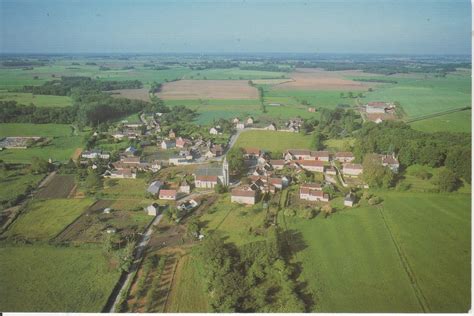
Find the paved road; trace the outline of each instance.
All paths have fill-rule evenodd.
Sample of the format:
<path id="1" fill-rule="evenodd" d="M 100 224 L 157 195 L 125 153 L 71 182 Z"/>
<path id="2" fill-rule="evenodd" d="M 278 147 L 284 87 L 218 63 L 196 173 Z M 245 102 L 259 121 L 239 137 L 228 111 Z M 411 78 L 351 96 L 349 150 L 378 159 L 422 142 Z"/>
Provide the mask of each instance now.
<path id="1" fill-rule="evenodd" d="M 163 216 L 161 213 L 160 215 L 156 216 L 152 223 L 147 230 L 142 236 L 141 240 L 136 247 L 134 253 L 135 253 L 133 263 L 130 268 L 126 278 L 122 285 L 121 289 L 117 294 L 114 300 L 113 304 L 108 312 L 115 313 L 122 295 L 127 289 L 128 285 L 131 281 L 133 277 L 133 272 L 136 271 L 146 248 L 150 240 L 155 226 L 157 226 L 161 220 Z"/>

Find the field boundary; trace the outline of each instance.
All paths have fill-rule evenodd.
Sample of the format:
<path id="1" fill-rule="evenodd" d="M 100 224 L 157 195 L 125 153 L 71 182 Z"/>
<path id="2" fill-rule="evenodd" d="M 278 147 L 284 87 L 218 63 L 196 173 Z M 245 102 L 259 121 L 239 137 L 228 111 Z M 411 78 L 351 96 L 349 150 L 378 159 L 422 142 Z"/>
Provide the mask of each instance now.
<path id="1" fill-rule="evenodd" d="M 424 120 L 449 114 L 462 111 L 470 110 L 472 108 L 470 107 L 463 107 L 461 108 L 452 109 L 448 110 L 434 113 L 421 116 L 406 120 L 405 122 L 407 123 L 411 123 Z"/>
<path id="2" fill-rule="evenodd" d="M 383 213 L 383 206 L 380 205 L 381 206 L 377 206 L 377 210 L 378 209 L 383 222 L 396 249 L 397 253 L 403 268 L 407 274 L 411 282 L 410 282 L 413 289 L 416 297 L 424 313 L 431 312 L 428 302 L 421 289 L 418 283 L 415 275 L 403 250 L 397 241 Z"/>

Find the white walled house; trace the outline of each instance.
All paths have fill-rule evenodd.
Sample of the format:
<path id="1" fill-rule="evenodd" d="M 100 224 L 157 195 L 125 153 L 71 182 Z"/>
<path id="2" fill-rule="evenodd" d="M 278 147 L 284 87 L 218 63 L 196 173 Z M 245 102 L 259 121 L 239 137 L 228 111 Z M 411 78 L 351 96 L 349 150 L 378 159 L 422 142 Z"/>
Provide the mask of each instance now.
<path id="1" fill-rule="evenodd" d="M 347 163 L 352 162 L 355 158 L 352 152 L 337 152 L 334 157 L 335 159 L 336 160 L 342 163 Z"/>
<path id="2" fill-rule="evenodd" d="M 356 164 L 348 163 L 344 165 L 343 164 L 343 168 L 342 172 L 344 175 L 353 176 L 358 176 L 362 174 L 363 170 L 363 168 L 361 164 Z"/>
<path id="3" fill-rule="evenodd" d="M 231 192 L 231 202 L 236 203 L 242 204 L 253 205 L 256 203 L 257 196 L 257 192 L 253 190 L 249 187 L 248 186 L 244 186 L 242 187 L 234 188 Z"/>

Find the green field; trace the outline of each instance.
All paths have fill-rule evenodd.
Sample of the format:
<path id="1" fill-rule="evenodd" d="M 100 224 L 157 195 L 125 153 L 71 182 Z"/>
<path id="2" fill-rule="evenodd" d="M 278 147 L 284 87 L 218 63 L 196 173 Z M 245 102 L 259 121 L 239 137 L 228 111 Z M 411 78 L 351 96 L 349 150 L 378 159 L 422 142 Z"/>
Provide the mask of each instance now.
<path id="1" fill-rule="evenodd" d="M 383 214 L 375 207 L 363 207 L 340 211 L 325 219 L 322 215 L 310 220 L 294 218 L 280 217 L 293 234 L 292 244 L 297 244 L 300 250 L 296 255 L 296 260 L 302 262 L 303 267 L 302 278 L 307 281 L 309 290 L 315 297 L 317 312 L 422 312 L 422 303 L 429 312 L 467 312 L 470 307 L 470 195 L 464 194 L 443 195 L 415 193 L 384 193 Z M 414 283 L 411 282 L 407 268 L 414 277 Z M 402 249 L 400 255 L 396 248 Z"/>
<path id="2" fill-rule="evenodd" d="M 389 79 L 397 80 L 398 84 L 384 84 L 374 88 L 373 92 L 367 93 L 367 97 L 361 100 L 361 102 L 375 101 L 400 102 L 400 103 L 408 117 L 412 118 L 457 108 L 467 107 L 471 107 L 471 84 L 470 75 L 464 75 L 453 74 L 445 76 L 447 78 L 439 78 L 428 76 L 426 78 L 416 79 L 390 76 Z"/>
<path id="3" fill-rule="evenodd" d="M 83 136 L 77 135 L 73 135 L 73 130 L 69 125 L 63 124 L 40 124 L 18 123 L 2 123 L 0 126 L 0 137 L 15 136 L 41 136 L 51 139 L 51 143 L 42 147 L 36 146 L 26 149 L 8 149 L 0 152 L 0 159 L 13 163 L 30 163 L 32 157 L 36 156 L 46 159 L 51 158 L 58 161 L 67 161 L 73 155 L 74 151 L 82 145 Z"/>
<path id="4" fill-rule="evenodd" d="M 311 136 L 307 136 L 297 133 L 272 131 L 258 130 L 249 130 L 241 133 L 235 145 L 237 147 L 255 147 L 271 151 L 282 152 L 288 149 L 309 149 L 311 146 Z"/>
<path id="5" fill-rule="evenodd" d="M 208 304 L 208 298 L 206 293 L 201 275 L 205 268 L 202 263 L 189 255 L 187 255 L 181 258 L 177 269 L 178 282 L 176 282 L 175 287 L 170 293 L 168 307 L 166 312 L 177 313 L 203 313 L 212 312 Z"/>
<path id="6" fill-rule="evenodd" d="M 0 176 L 0 201 L 5 201 L 9 200 L 14 199 L 19 195 L 24 193 L 29 186 L 34 187 L 37 185 L 44 176 L 45 175 L 39 175 L 33 174 L 26 168 L 18 167 L 13 168 L 15 169 L 4 171 Z"/>
<path id="7" fill-rule="evenodd" d="M 40 200 L 29 203 L 25 212 L 10 226 L 5 235 L 13 238 L 18 237 L 33 240 L 46 240 L 54 237 L 86 210 L 86 208 L 92 204 L 92 200 L 88 199 L 56 199 L 52 200 Z"/>
<path id="8" fill-rule="evenodd" d="M 10 92 L 0 91 L 0 101 L 16 101 L 18 104 L 27 105 L 33 104 L 38 107 L 63 107 L 72 105 L 72 100 L 70 97 L 66 96 L 42 95 L 34 95 L 30 93 L 26 93 Z"/>
<path id="9" fill-rule="evenodd" d="M 203 99 L 204 100 L 165 100 L 165 104 L 168 106 L 175 106 L 182 105 L 198 111 L 199 115 L 195 122 L 199 124 L 207 124 L 212 123 L 214 119 L 224 118 L 225 119 L 230 119 L 237 116 L 242 118 L 250 116 L 255 116 L 262 114 L 260 105 L 258 100 L 227 100 L 211 99 L 207 100 Z"/>
<path id="10" fill-rule="evenodd" d="M 425 132 L 460 132 L 471 133 L 471 110 L 467 111 L 461 111 L 439 116 L 410 123 L 413 129 L 419 130 Z"/>
<path id="11" fill-rule="evenodd" d="M 240 80 L 263 79 L 273 79 L 286 78 L 288 73 L 282 72 L 259 71 L 257 70 L 241 70 L 238 68 L 230 68 L 228 69 L 215 69 L 195 70 L 185 74 L 182 79 L 189 79 L 200 80 L 198 79 L 217 80 L 221 79 L 224 80 Z"/>
<path id="12" fill-rule="evenodd" d="M 105 304 L 119 276 L 119 270 L 111 267 L 104 255 L 101 248 L 91 247 L 55 247 L 44 245 L 0 246 L 0 272 L 0 310 L 15 312 L 100 312 Z"/>
<path id="13" fill-rule="evenodd" d="M 256 236 L 251 233 L 250 228 L 254 229 L 262 225 L 266 212 L 262 207 L 261 203 L 251 206 L 245 206 L 230 202 L 230 194 L 223 194 L 220 198 L 208 211 L 207 213 L 200 217 L 200 221 L 205 223 L 205 231 L 210 233 L 217 231 L 226 237 L 226 241 L 239 245 L 254 241 L 263 239 L 263 236 Z"/>

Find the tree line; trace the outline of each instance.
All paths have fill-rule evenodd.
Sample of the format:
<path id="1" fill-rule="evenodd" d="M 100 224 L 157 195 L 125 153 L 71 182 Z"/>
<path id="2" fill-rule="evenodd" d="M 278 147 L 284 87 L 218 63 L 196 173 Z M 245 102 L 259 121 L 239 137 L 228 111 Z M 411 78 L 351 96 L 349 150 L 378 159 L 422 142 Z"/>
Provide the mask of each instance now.
<path id="1" fill-rule="evenodd" d="M 298 286 L 293 277 L 295 272 L 285 254 L 285 248 L 281 234 L 276 227 L 268 230 L 266 240 L 249 243 L 237 248 L 232 244 L 226 243 L 216 234 L 210 235 L 198 248 L 198 257 L 206 266 L 205 272 L 206 286 L 209 294 L 211 307 L 214 312 L 304 312 L 307 308 L 299 293 Z"/>
<path id="2" fill-rule="evenodd" d="M 395 153 L 402 167 L 407 167 L 415 164 L 424 165 L 431 167 L 445 167 L 452 171 L 455 176 L 462 178 L 469 183 L 471 182 L 471 135 L 467 133 L 451 133 L 447 132 L 427 133 L 414 130 L 408 125 L 402 122 L 393 122 L 387 121 L 379 124 L 371 123 L 365 124 L 356 135 L 356 139 L 354 147 L 354 154 L 359 161 L 362 161 L 365 156 L 372 153 L 387 154 Z"/>

